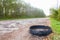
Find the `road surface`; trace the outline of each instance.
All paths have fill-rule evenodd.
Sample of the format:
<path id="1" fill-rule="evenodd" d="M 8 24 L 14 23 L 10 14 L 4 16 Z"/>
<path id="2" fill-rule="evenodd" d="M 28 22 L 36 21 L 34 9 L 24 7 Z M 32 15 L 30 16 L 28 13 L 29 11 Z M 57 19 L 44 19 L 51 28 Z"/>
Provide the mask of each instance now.
<path id="1" fill-rule="evenodd" d="M 29 27 L 33 25 L 41 25 L 50 26 L 50 23 L 49 18 L 34 18 L 30 19 L 23 19 L 19 20 L 21 19 L 15 20 L 10 20 L 0 21 L 0 40 L 39 40 L 39 37 L 33 38 L 35 37 L 32 37 L 29 33 Z"/>

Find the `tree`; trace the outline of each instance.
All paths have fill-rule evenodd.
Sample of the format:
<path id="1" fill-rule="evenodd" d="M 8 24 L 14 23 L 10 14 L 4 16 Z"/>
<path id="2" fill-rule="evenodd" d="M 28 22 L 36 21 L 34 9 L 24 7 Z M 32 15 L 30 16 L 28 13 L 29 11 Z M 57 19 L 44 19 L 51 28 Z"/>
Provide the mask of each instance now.
<path id="1" fill-rule="evenodd" d="M 51 17 L 56 19 L 58 14 L 58 10 L 53 8 L 50 9 L 51 13 Z"/>
<path id="2" fill-rule="evenodd" d="M 28 17 L 45 17 L 45 15 L 43 11 L 43 10 L 36 8 L 32 7 L 28 4 L 25 3 L 20 0 L 16 1 L 18 0 L 0 0 L 0 18 L 3 18 L 1 17 L 6 18 L 17 18 L 26 17 L 30 18 Z M 19 1 L 19 2 L 18 3 L 18 1 Z"/>
<path id="3" fill-rule="evenodd" d="M 59 21 L 60 21 L 60 7 L 56 9 L 53 9 L 55 8 L 50 9 L 51 13 L 51 16 L 50 17 Z"/>
<path id="4" fill-rule="evenodd" d="M 14 17 L 18 15 L 20 13 L 20 9 L 22 5 L 22 3 L 18 3 L 17 0 L 0 0 L 0 9 L 1 7 L 0 11 L 0 15 L 4 15 L 4 17 L 14 16 Z M 13 15 L 12 16 L 12 14 L 13 14 Z"/>
<path id="5" fill-rule="evenodd" d="M 43 10 L 41 9 L 36 8 L 32 7 L 29 7 L 25 10 L 27 10 L 27 15 L 30 17 L 45 17 L 47 15 L 45 15 Z"/>

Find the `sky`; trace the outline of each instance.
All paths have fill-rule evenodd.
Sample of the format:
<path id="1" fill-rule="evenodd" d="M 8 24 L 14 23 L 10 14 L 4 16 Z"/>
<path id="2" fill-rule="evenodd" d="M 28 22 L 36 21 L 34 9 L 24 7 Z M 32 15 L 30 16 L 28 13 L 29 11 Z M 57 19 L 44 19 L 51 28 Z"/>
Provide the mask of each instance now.
<path id="1" fill-rule="evenodd" d="M 41 9 L 43 9 L 43 10 L 47 16 L 50 15 L 50 10 L 48 9 L 55 7 L 56 9 L 57 5 L 57 0 L 24 0 L 24 1 L 34 7 Z M 60 4 L 60 0 L 58 0 L 58 6 Z"/>

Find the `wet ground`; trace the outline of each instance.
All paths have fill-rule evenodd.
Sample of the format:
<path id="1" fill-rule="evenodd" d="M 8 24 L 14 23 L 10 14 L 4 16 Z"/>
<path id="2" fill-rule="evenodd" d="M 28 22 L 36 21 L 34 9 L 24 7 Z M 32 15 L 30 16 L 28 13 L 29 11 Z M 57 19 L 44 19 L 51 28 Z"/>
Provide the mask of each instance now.
<path id="1" fill-rule="evenodd" d="M 10 20 L 0 21 L 0 40 L 40 40 L 40 38 L 39 37 L 35 37 L 31 36 L 31 33 L 30 35 L 29 30 L 30 26 L 35 25 L 41 25 L 50 26 L 50 23 L 49 18 L 34 18 L 30 19 L 22 19 L 14 20 Z"/>

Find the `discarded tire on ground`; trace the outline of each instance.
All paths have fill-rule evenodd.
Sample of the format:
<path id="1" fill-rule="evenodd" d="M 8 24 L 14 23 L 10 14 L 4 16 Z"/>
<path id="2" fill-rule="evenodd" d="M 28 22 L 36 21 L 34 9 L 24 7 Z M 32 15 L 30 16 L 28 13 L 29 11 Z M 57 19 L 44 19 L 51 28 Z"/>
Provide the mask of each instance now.
<path id="1" fill-rule="evenodd" d="M 30 34 L 35 35 L 40 37 L 43 36 L 47 36 L 52 33 L 52 29 L 48 26 L 40 25 L 33 25 L 35 26 L 31 26 L 30 29 Z"/>

